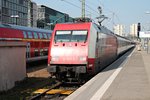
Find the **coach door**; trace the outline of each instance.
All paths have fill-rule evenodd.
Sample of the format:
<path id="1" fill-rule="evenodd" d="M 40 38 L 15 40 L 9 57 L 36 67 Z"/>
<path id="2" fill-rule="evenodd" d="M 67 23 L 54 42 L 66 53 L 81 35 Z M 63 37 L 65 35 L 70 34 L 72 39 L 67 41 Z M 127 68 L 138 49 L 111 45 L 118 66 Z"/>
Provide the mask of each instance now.
<path id="1" fill-rule="evenodd" d="M 30 43 L 28 41 L 27 45 L 26 56 L 28 59 L 30 56 Z"/>

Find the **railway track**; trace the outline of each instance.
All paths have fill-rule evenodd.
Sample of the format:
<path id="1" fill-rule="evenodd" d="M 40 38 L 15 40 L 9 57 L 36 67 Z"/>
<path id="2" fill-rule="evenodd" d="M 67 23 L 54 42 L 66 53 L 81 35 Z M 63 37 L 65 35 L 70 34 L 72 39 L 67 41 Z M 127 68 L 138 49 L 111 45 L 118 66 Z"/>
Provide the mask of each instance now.
<path id="1" fill-rule="evenodd" d="M 66 97 L 72 93 L 78 88 L 82 85 L 80 84 L 81 85 L 77 84 L 67 84 L 57 81 L 55 84 L 50 87 L 42 88 L 44 89 L 39 89 L 33 92 L 31 98 L 30 96 L 29 100 L 62 100 Z"/>
<path id="2" fill-rule="evenodd" d="M 52 80 L 50 79 L 51 80 L 50 84 L 47 84 L 42 87 L 37 88 L 35 91 L 30 92 L 30 96 L 26 97 L 27 100 L 61 100 L 65 98 L 65 97 L 69 95 L 76 90 L 79 86 L 80 85 L 76 86 L 76 85 L 74 86 L 70 84 L 66 83 L 68 84 L 61 83 L 63 82 L 56 81 L 56 80 L 52 78 Z M 28 76 L 31 77 L 38 77 L 36 78 L 43 77 L 48 78 L 51 76 L 47 75 L 50 73 L 46 74 L 44 73 L 46 73 L 45 68 L 46 70 L 47 65 L 45 65 L 45 62 L 42 62 L 38 63 L 29 63 L 27 68 Z"/>

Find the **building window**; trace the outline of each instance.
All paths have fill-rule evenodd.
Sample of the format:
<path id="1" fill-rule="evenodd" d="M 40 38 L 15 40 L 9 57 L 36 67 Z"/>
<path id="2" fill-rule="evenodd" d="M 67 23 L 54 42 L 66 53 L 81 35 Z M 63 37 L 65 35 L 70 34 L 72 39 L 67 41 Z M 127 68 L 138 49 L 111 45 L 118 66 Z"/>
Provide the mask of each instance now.
<path id="1" fill-rule="evenodd" d="M 8 9 L 3 7 L 2 9 L 2 13 L 6 15 L 8 15 L 8 11 L 9 13 Z"/>
<path id="2" fill-rule="evenodd" d="M 23 4 L 24 2 L 24 0 L 19 0 L 19 4 Z"/>

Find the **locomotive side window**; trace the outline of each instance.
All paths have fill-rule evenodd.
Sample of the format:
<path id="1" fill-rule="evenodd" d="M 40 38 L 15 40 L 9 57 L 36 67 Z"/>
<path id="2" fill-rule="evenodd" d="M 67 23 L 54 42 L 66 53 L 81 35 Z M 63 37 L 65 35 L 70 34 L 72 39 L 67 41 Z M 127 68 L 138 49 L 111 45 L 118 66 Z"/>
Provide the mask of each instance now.
<path id="1" fill-rule="evenodd" d="M 33 38 L 32 33 L 31 32 L 27 32 L 28 34 L 28 38 Z"/>
<path id="2" fill-rule="evenodd" d="M 87 36 L 87 31 L 74 31 L 73 30 L 72 35 L 71 41 L 74 42 L 86 42 Z"/>
<path id="3" fill-rule="evenodd" d="M 71 31 L 57 31 L 55 37 L 55 42 L 69 42 L 71 38 Z"/>
<path id="4" fill-rule="evenodd" d="M 98 39 L 102 38 L 101 37 L 101 33 L 98 33 Z"/>
<path id="5" fill-rule="evenodd" d="M 27 35 L 25 31 L 23 31 L 24 38 L 27 38 Z"/>
<path id="6" fill-rule="evenodd" d="M 32 33 L 34 34 L 34 38 L 37 39 L 38 39 L 38 36 L 36 32 Z"/>
<path id="7" fill-rule="evenodd" d="M 98 42 L 99 38 L 99 33 L 97 32 L 96 42 Z"/>

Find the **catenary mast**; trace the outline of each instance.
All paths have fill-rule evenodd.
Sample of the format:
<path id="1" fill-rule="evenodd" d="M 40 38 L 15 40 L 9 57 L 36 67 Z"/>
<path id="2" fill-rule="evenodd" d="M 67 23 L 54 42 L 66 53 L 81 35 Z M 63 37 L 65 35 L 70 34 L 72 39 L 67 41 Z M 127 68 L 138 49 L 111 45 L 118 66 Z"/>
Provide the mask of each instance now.
<path id="1" fill-rule="evenodd" d="M 85 0 L 82 0 L 82 18 L 85 18 Z"/>

